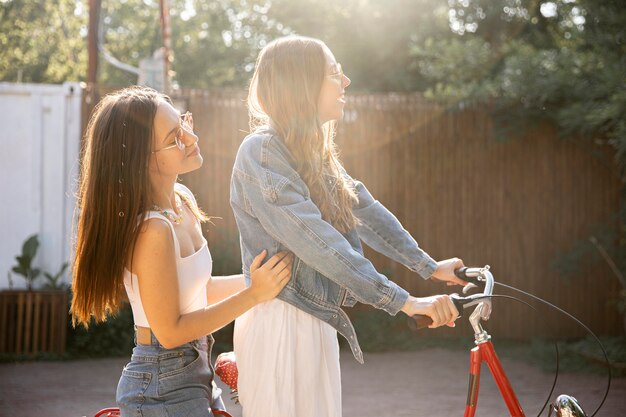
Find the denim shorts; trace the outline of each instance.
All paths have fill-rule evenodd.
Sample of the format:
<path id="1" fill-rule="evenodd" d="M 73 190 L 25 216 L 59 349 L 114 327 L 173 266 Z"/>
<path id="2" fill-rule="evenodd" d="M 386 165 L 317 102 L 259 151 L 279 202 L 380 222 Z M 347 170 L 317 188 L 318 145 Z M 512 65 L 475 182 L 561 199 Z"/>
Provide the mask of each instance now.
<path id="1" fill-rule="evenodd" d="M 135 345 L 131 360 L 124 368 L 117 387 L 116 399 L 122 417 L 213 417 L 212 409 L 225 410 L 221 397 L 221 391 L 213 381 L 214 371 L 210 361 L 214 338 L 210 335 L 171 349 L 164 348 L 152 335 L 152 345 Z"/>

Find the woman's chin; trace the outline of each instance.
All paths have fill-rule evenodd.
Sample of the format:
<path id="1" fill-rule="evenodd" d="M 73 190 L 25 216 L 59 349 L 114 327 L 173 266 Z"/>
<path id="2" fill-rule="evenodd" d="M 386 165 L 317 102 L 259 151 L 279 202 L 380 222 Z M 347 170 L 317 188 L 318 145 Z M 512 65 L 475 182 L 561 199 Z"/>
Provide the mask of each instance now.
<path id="1" fill-rule="evenodd" d="M 189 164 L 188 165 L 187 169 L 183 172 L 179 172 L 179 176 L 180 175 L 187 173 L 192 172 L 202 167 L 203 163 L 203 157 L 198 152 L 198 154 L 191 157 L 192 159 L 193 157 L 193 162 Z"/>

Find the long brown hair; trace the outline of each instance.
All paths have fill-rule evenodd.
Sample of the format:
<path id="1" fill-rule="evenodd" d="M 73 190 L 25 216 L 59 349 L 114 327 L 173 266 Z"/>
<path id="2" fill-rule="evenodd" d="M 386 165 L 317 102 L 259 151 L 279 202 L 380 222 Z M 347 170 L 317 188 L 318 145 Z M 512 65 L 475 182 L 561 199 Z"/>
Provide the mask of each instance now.
<path id="1" fill-rule="evenodd" d="M 347 232 L 356 226 L 357 221 L 352 212 L 353 205 L 358 201 L 355 191 L 342 174 L 343 170 L 334 141 L 336 130 L 336 122 L 321 123 L 318 116 L 318 99 L 325 76 L 326 59 L 324 52 L 325 44 L 316 39 L 299 36 L 288 36 L 273 41 L 263 48 L 257 60 L 248 95 L 248 105 L 251 131 L 270 123 L 277 131 L 294 157 L 297 165 L 296 169 L 308 186 L 312 199 L 321 211 L 322 217 L 341 232 Z"/>
<path id="2" fill-rule="evenodd" d="M 86 328 L 93 317 L 97 322 L 106 320 L 107 314 L 116 312 L 125 298 L 123 282 L 123 273 L 125 266 L 130 265 L 134 245 L 138 235 L 140 225 L 150 207 L 149 161 L 152 149 L 154 120 L 159 102 L 172 102 L 168 97 L 152 89 L 144 87 L 130 87 L 105 96 L 96 106 L 86 130 L 77 201 L 78 220 L 72 274 L 72 286 L 73 294 L 71 310 L 73 324 L 82 323 Z M 200 220 L 204 220 L 203 213 L 187 198 L 179 194 Z"/>

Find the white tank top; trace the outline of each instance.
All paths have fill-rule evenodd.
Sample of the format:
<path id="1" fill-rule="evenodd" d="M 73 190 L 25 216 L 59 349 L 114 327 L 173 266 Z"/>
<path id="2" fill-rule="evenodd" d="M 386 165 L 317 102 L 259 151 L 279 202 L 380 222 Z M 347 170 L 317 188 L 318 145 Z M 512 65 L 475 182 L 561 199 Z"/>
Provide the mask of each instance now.
<path id="1" fill-rule="evenodd" d="M 164 219 L 170 227 L 174 241 L 179 290 L 179 298 L 180 314 L 185 314 L 207 307 L 206 286 L 211 278 L 212 266 L 212 259 L 208 247 L 206 239 L 200 249 L 187 257 L 181 258 L 179 244 L 173 226 L 168 218 L 157 212 L 151 211 L 146 214 L 146 219 L 155 218 Z M 137 275 L 125 269 L 124 274 L 124 283 L 133 314 L 135 326 L 150 327 L 141 301 Z M 192 194 L 185 187 L 184 192 Z"/>

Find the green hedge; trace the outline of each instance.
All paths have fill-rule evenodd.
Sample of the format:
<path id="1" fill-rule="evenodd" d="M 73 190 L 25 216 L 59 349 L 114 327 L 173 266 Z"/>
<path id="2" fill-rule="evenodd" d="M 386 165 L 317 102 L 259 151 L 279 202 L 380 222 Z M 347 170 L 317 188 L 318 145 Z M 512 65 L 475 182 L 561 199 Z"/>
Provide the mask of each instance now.
<path id="1" fill-rule="evenodd" d="M 134 326 L 132 313 L 130 306 L 126 306 L 114 316 L 108 318 L 106 322 L 90 326 L 88 330 L 81 326 L 74 329 L 69 326 L 67 341 L 67 357 L 72 359 L 83 358 L 130 356 L 134 345 Z M 213 334 L 216 341 L 213 351 L 218 354 L 222 352 L 232 350 L 232 341 L 233 323 Z"/>

